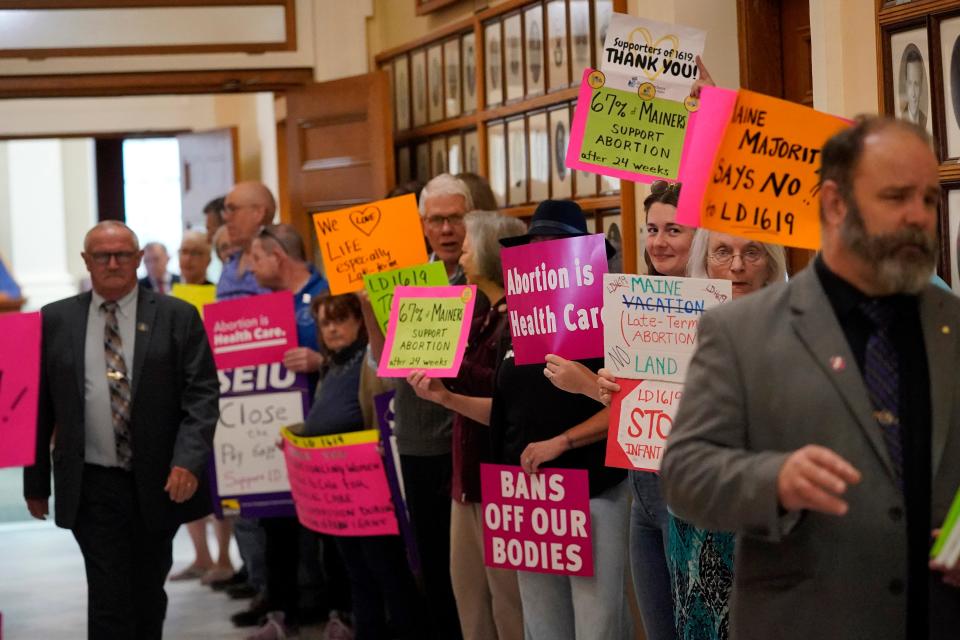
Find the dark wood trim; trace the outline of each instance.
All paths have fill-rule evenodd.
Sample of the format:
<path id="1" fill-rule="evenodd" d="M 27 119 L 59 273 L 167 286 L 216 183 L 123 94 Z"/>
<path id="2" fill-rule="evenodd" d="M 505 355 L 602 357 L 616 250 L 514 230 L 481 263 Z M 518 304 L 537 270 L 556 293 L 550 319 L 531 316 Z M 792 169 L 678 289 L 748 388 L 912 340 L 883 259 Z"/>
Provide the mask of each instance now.
<path id="1" fill-rule="evenodd" d="M 280 68 L 276 69 L 210 70 L 163 72 L 111 73 L 89 74 L 14 75 L 0 76 L 0 99 L 60 97 L 99 97 L 137 95 L 258 92 L 265 91 L 281 91 L 302 86 L 313 82 L 313 70 L 309 68 Z"/>
<path id="2" fill-rule="evenodd" d="M 431 13 L 452 5 L 460 0 L 415 0 L 415 11 L 416 15 L 421 16 Z"/>
<path id="3" fill-rule="evenodd" d="M 448 25 L 433 30 L 428 34 L 399 46 L 378 53 L 374 58 L 375 63 L 379 66 L 390 61 L 401 54 L 409 52 L 435 42 L 447 39 L 453 35 L 459 35 L 470 31 L 474 23 L 474 17 L 469 17 L 454 22 Z"/>
<path id="4" fill-rule="evenodd" d="M 94 140 L 97 195 L 98 221 L 111 220 L 125 221 L 124 175 L 123 168 L 123 138 L 102 138 Z"/>
<path id="5" fill-rule="evenodd" d="M 119 0 L 110 3 L 100 0 L 0 0 L 0 9 L 13 10 L 93 9 L 104 10 L 139 8 L 165 8 L 172 9 L 202 7 L 257 6 L 281 6 L 284 10 L 285 39 L 281 42 L 245 43 L 224 42 L 205 44 L 175 45 L 145 45 L 131 46 L 26 48 L 14 49 L 0 48 L 0 58 L 19 58 L 40 59 L 58 57 L 86 57 L 91 56 L 197 54 L 230 52 L 243 53 L 262 53 L 270 51 L 293 51 L 297 50 L 295 0 L 176 0 L 169 2 L 161 2 L 157 0 Z"/>
<path id="6" fill-rule="evenodd" d="M 960 188 L 960 181 L 941 181 L 941 192 L 938 222 L 938 230 L 941 241 L 937 269 L 938 275 L 952 287 L 957 283 L 952 282 L 951 257 L 957 248 L 950 243 L 949 215 L 949 192 Z"/>
<path id="7" fill-rule="evenodd" d="M 593 211 L 619 209 L 623 206 L 620 194 L 608 196 L 577 198 L 572 199 L 578 203 L 585 213 L 589 215 Z M 499 211 L 505 215 L 516 217 L 531 217 L 537 206 L 538 202 L 524 205 L 504 207 Z"/>
<path id="8" fill-rule="evenodd" d="M 17 135 L 8 135 L 0 134 L 0 141 L 32 140 L 41 139 L 68 139 L 91 138 L 100 140 L 121 139 L 130 139 L 164 137 L 174 137 L 178 135 L 192 132 L 186 129 L 150 130 L 126 131 L 52 133 Z"/>
<path id="9" fill-rule="evenodd" d="M 883 0 L 878 0 L 877 9 L 877 18 L 880 26 L 886 26 L 945 12 L 955 10 L 957 6 L 955 0 L 915 0 L 907 4 L 882 9 Z"/>
<path id="10" fill-rule="evenodd" d="M 768 0 L 737 0 L 740 85 L 745 88 L 772 96 L 783 96 L 781 39 L 782 30 L 779 3 Z M 764 55 L 757 55 L 761 50 Z"/>

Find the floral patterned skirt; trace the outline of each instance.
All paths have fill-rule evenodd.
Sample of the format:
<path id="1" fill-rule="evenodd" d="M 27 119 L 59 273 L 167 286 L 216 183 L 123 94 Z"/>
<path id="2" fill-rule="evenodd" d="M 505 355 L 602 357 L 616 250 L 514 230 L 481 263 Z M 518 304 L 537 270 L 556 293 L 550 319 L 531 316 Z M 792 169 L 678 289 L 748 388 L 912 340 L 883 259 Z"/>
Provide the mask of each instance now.
<path id="1" fill-rule="evenodd" d="M 679 640 L 727 640 L 729 636 L 729 598 L 733 580 L 733 562 L 735 534 L 726 532 L 717 532 L 700 529 L 670 514 L 668 556 L 667 560 L 671 579 L 671 589 L 674 601 L 674 615 Z"/>

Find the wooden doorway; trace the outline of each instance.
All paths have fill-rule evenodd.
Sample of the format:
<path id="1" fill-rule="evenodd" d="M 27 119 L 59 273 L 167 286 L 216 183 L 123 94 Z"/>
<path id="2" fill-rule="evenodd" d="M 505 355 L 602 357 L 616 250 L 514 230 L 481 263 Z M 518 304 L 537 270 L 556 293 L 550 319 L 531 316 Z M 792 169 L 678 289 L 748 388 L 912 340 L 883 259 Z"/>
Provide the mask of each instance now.
<path id="1" fill-rule="evenodd" d="M 813 107 L 812 60 L 809 6 L 808 0 L 737 0 L 738 19 L 740 74 L 741 87 L 808 106 Z M 793 274 L 805 267 L 816 252 L 803 249 L 787 248 L 788 272 Z"/>

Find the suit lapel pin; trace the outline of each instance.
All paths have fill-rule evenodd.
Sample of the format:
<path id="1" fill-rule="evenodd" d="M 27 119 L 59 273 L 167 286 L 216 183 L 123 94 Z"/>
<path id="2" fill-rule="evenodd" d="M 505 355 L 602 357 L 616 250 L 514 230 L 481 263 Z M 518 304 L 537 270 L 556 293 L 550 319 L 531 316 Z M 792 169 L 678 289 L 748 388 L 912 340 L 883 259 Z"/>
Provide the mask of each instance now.
<path id="1" fill-rule="evenodd" d="M 951 334 L 950 333 L 950 327 L 947 325 L 943 325 L 941 328 L 941 332 L 945 335 Z"/>
<path id="2" fill-rule="evenodd" d="M 147 332 L 148 330 L 148 325 L 142 322 L 137 324 L 137 330 L 140 332 Z"/>
<path id="3" fill-rule="evenodd" d="M 840 356 L 832 356 L 829 361 L 830 366 L 832 370 L 836 372 L 840 372 L 845 369 L 846 365 L 844 358 Z"/>

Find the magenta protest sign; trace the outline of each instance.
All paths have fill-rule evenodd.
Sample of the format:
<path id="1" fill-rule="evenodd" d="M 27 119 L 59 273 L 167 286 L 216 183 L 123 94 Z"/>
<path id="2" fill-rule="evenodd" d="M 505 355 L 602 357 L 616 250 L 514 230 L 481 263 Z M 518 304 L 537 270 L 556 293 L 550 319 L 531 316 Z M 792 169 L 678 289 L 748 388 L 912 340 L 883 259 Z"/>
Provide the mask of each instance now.
<path id="1" fill-rule="evenodd" d="M 286 351 L 297 346 L 297 336 L 293 300 L 289 291 L 233 299 L 204 306 L 204 323 L 217 367 L 219 370 L 281 362 Z"/>
<path id="2" fill-rule="evenodd" d="M 588 473 L 582 469 L 542 469 L 538 474 L 527 474 L 519 466 L 481 464 L 481 483 L 484 525 L 484 557 L 486 566 L 544 573 L 584 576 L 593 576 L 593 566 Z"/>
<path id="3" fill-rule="evenodd" d="M 607 269 L 605 241 L 601 233 L 501 249 L 501 253 L 515 360 L 520 365 L 544 362 L 547 354 L 556 354 L 568 359 L 603 357 L 603 326 L 601 316 L 603 298 L 602 281 Z"/>
<path id="4" fill-rule="evenodd" d="M 36 447 L 36 423 L 40 374 L 41 316 L 39 312 L 0 314 L 0 389 L 0 467 L 27 466 L 34 464 Z"/>

